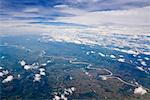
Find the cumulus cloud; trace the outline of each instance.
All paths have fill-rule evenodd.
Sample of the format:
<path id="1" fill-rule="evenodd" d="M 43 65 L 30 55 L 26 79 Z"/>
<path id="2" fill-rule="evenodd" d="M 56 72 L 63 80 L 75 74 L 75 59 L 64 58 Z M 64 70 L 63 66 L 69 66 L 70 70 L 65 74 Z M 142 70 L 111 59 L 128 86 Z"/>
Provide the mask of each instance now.
<path id="1" fill-rule="evenodd" d="M 25 65 L 24 68 L 25 70 L 29 70 L 32 69 L 32 65 Z"/>
<path id="2" fill-rule="evenodd" d="M 40 68 L 39 71 L 40 71 L 40 75 L 46 76 L 44 75 L 46 75 L 45 70 L 44 68 Z"/>
<path id="3" fill-rule="evenodd" d="M 146 66 L 147 66 L 146 62 L 144 61 L 140 61 L 141 63 L 141 65 Z"/>
<path id="4" fill-rule="evenodd" d="M 63 93 L 60 92 L 56 93 L 58 92 L 54 93 L 55 94 L 53 100 L 68 100 L 68 96 L 73 94 L 73 92 L 77 89 L 75 87 L 72 87 L 68 88 L 66 90 L 66 88 L 61 92 Z"/>
<path id="5" fill-rule="evenodd" d="M 149 58 L 148 57 L 144 57 L 145 60 L 149 60 Z"/>
<path id="6" fill-rule="evenodd" d="M 147 92 L 144 88 L 140 86 L 140 87 L 135 88 L 134 93 L 134 94 L 138 94 L 143 95 L 147 93 Z"/>
<path id="7" fill-rule="evenodd" d="M 0 77 L 3 77 L 4 73 L 2 72 L 0 72 Z"/>
<path id="8" fill-rule="evenodd" d="M 119 58 L 118 61 L 121 62 L 125 62 L 125 59 L 121 58 Z"/>
<path id="9" fill-rule="evenodd" d="M 62 98 L 60 97 L 56 95 L 55 95 L 53 99 L 54 100 L 60 100 Z"/>
<path id="10" fill-rule="evenodd" d="M 26 62 L 23 60 L 21 61 L 20 62 L 21 66 L 25 66 Z"/>
<path id="11" fill-rule="evenodd" d="M 40 70 L 42 72 L 46 70 L 43 68 L 39 68 L 39 72 Z"/>
<path id="12" fill-rule="evenodd" d="M 107 56 L 106 55 L 100 52 L 98 54 L 103 57 Z"/>
<path id="13" fill-rule="evenodd" d="M 101 76 L 101 79 L 105 81 L 106 80 L 109 78 L 105 76 Z"/>
<path id="14" fill-rule="evenodd" d="M 116 56 L 114 55 L 110 55 L 111 58 L 116 58 Z"/>
<path id="15" fill-rule="evenodd" d="M 40 72 L 40 76 L 41 75 L 45 76 L 47 74 L 44 72 Z"/>
<path id="16" fill-rule="evenodd" d="M 14 77 L 11 75 L 7 76 L 2 82 L 2 83 L 6 83 L 12 81 Z"/>
<path id="17" fill-rule="evenodd" d="M 2 69 L 4 68 L 0 66 L 0 69 Z"/>
<path id="18" fill-rule="evenodd" d="M 1 71 L 5 74 L 3 75 L 6 75 L 10 72 L 7 70 L 6 70 Z"/>
<path id="19" fill-rule="evenodd" d="M 41 66 L 46 66 L 47 64 L 48 63 L 45 63 L 41 64 Z"/>
<path id="20" fill-rule="evenodd" d="M 35 74 L 33 82 L 34 81 L 35 82 L 36 81 L 40 82 L 41 78 L 41 75 L 39 74 Z"/>

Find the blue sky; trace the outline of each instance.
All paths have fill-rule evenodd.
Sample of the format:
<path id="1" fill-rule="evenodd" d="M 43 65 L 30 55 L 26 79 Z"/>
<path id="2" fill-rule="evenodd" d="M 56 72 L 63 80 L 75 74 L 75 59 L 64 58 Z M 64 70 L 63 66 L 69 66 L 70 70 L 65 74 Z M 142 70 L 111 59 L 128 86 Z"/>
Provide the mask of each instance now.
<path id="1" fill-rule="evenodd" d="M 124 22 L 122 23 L 119 22 L 122 15 L 117 18 L 117 22 L 116 20 L 112 22 L 113 19 L 107 22 L 99 21 L 95 24 L 91 23 L 93 22 L 97 22 L 90 16 L 94 14 L 95 18 L 99 20 L 99 16 L 100 18 L 107 15 L 111 17 L 112 18 L 114 17 L 114 13 L 119 13 L 119 16 L 122 11 L 125 12 L 127 11 L 132 12 L 132 10 L 136 9 L 135 13 L 139 8 L 140 10 L 144 8 L 144 11 L 147 10 L 150 4 L 149 0 L 0 0 L 0 14 L 1 26 L 4 27 L 3 32 L 14 29 L 19 28 L 29 27 L 29 28 L 34 26 L 33 30 L 34 32 L 34 28 L 41 28 L 41 27 L 46 29 L 50 27 L 48 26 L 63 26 L 71 28 L 71 27 L 84 28 L 95 27 L 103 25 L 113 24 L 113 25 L 117 23 L 122 25 L 125 24 L 129 24 Z M 148 15 L 144 15 L 140 17 L 142 22 L 144 23 L 144 21 L 145 21 L 143 16 L 147 16 Z M 131 15 L 127 16 L 128 17 L 133 15 Z M 122 16 L 126 17 L 126 15 Z M 131 23 L 134 24 L 135 22 Z"/>
<path id="2" fill-rule="evenodd" d="M 28 7 L 36 7 L 40 8 L 38 7 L 50 8 L 54 8 L 54 6 L 59 5 L 69 5 L 67 6 L 78 8 L 92 10 L 111 10 L 124 9 L 128 9 L 138 7 L 148 6 L 150 4 L 149 0 L 0 0 L 1 1 L 1 5 L 2 9 L 8 10 L 11 11 L 20 11 Z"/>

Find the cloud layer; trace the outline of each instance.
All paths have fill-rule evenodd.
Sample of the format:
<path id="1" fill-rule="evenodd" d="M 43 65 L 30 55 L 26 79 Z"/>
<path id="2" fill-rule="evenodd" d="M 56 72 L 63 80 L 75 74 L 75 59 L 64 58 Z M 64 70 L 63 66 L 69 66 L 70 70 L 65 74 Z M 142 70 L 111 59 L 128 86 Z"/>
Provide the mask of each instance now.
<path id="1" fill-rule="evenodd" d="M 95 33 L 97 32 L 106 33 L 114 33 L 143 34 L 147 34 L 150 32 L 149 27 L 150 20 L 149 18 L 150 14 L 148 13 L 150 9 L 149 3 L 148 0 L 128 0 L 124 1 L 120 0 L 73 0 L 75 1 L 67 0 L 26 0 L 22 1 L 18 0 L 1 0 L 0 5 L 1 5 L 0 14 L 0 22 L 1 32 L 0 34 L 10 34 L 35 33 L 42 34 L 40 33 L 63 32 L 72 33 L 75 31 L 82 31 L 87 32 L 85 31 L 89 30 Z"/>

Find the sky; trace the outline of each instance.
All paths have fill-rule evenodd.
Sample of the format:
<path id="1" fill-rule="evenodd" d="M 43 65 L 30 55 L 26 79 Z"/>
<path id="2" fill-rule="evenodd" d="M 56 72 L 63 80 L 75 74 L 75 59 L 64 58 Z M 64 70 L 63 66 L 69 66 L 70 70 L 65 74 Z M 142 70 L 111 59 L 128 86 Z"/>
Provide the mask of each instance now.
<path id="1" fill-rule="evenodd" d="M 23 34 L 36 33 L 40 34 L 45 33 L 50 33 L 54 32 L 55 33 L 60 32 L 58 33 L 65 32 L 79 32 L 88 31 L 106 33 L 116 33 L 139 34 L 146 34 L 150 33 L 149 26 L 150 28 L 150 1 L 148 0 L 0 0 L 0 25 L 1 29 L 0 34 Z"/>

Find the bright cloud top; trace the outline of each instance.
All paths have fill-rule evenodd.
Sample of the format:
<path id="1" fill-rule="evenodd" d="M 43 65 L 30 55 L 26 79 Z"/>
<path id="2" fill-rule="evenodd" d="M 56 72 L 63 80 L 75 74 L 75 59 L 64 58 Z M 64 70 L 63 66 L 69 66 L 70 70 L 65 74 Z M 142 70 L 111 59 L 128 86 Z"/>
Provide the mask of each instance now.
<path id="1" fill-rule="evenodd" d="M 148 92 L 144 89 L 142 88 L 144 87 L 139 86 L 141 87 L 135 88 L 134 93 L 134 94 L 138 94 L 143 95 L 147 93 Z"/>

